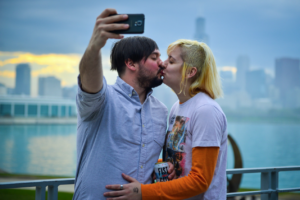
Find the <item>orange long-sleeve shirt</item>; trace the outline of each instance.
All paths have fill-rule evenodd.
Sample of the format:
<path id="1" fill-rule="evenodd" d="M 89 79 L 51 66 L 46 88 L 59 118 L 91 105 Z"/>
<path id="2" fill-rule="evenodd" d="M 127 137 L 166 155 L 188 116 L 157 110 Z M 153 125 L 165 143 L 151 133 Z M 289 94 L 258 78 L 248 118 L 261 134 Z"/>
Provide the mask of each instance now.
<path id="1" fill-rule="evenodd" d="M 142 200 L 152 200 L 154 199 L 165 200 L 169 199 L 176 200 L 189 198 L 205 192 L 208 188 L 213 178 L 214 172 L 217 162 L 219 151 L 219 147 L 196 147 L 192 149 L 192 166 L 189 175 L 181 178 L 166 182 L 161 182 L 153 184 L 141 185 L 142 195 Z"/>

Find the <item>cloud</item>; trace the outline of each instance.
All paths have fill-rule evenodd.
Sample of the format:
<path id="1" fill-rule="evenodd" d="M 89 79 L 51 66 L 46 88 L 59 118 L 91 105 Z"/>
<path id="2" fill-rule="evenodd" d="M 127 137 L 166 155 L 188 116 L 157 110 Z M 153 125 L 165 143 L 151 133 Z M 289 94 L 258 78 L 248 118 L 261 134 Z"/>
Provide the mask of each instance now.
<path id="1" fill-rule="evenodd" d="M 22 52 L 6 52 L 0 51 L 0 57 L 6 56 L 10 57 L 11 56 L 18 56 L 24 53 Z"/>
<path id="2" fill-rule="evenodd" d="M 236 67 L 232 66 L 224 66 L 219 69 L 222 71 L 230 71 L 235 75 L 237 71 Z"/>
<path id="3" fill-rule="evenodd" d="M 27 63 L 31 65 L 37 66 L 41 69 L 32 70 L 32 76 L 35 77 L 41 75 L 46 75 L 53 74 L 51 75 L 59 74 L 64 72 L 73 74 L 78 72 L 78 67 L 81 56 L 76 54 L 48 54 L 38 55 L 30 53 L 24 52 L 0 52 L 0 68 L 10 64 L 15 65 L 22 63 Z M 8 71 L 3 71 L 0 73 L 4 76 L 14 78 L 14 72 Z"/>
<path id="4" fill-rule="evenodd" d="M 1 83 L 2 82 L 10 87 L 14 87 L 14 80 L 16 76 L 15 69 L 15 65 L 22 63 L 28 63 L 31 68 L 32 87 L 33 95 L 37 89 L 36 82 L 37 77 L 42 76 L 44 77 L 49 76 L 54 76 L 60 80 L 62 87 L 75 85 L 77 81 L 77 76 L 79 73 L 79 63 L 82 55 L 74 54 L 44 54 L 40 55 L 34 54 L 27 52 L 6 52 L 0 51 L 0 77 L 2 77 Z M 102 56 L 103 72 L 108 84 L 114 84 L 117 76 L 117 73 L 114 71 L 110 71 L 110 61 L 109 52 L 103 51 Z"/>
<path id="5" fill-rule="evenodd" d="M 13 71 L 6 70 L 4 71 L 0 71 L 0 76 L 8 78 L 15 78 L 15 72 Z"/>
<path id="6" fill-rule="evenodd" d="M 33 70 L 31 73 L 33 77 L 36 77 L 42 75 L 48 75 L 53 74 L 51 75 L 59 74 L 65 72 L 72 74 L 77 74 L 78 70 L 77 71 L 74 67 L 63 65 L 65 66 L 57 65 L 51 65 L 53 66 L 48 66 L 38 70 Z"/>
<path id="7" fill-rule="evenodd" d="M 0 62 L 0 67 L 1 67 L 7 64 L 29 63 L 33 63 L 41 65 L 64 66 L 66 66 L 66 68 L 77 66 L 80 60 L 81 56 L 76 54 L 46 54 L 38 55 L 30 53 L 12 52 L 13 53 L 7 52 L 0 52 L 0 57 L 3 56 L 16 56 L 13 58 L 7 59 L 3 61 Z"/>

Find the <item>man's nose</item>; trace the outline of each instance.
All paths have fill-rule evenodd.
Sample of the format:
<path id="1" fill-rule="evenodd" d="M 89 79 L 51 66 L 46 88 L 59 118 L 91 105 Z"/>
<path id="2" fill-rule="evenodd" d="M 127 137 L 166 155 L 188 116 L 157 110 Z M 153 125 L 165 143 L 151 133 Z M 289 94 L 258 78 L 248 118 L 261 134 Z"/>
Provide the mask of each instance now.
<path id="1" fill-rule="evenodd" d="M 159 66 L 160 68 L 165 69 L 166 67 L 165 63 L 164 62 L 160 60 L 159 62 Z"/>
<path id="2" fill-rule="evenodd" d="M 163 63 L 166 68 L 167 66 L 168 60 L 165 60 Z"/>

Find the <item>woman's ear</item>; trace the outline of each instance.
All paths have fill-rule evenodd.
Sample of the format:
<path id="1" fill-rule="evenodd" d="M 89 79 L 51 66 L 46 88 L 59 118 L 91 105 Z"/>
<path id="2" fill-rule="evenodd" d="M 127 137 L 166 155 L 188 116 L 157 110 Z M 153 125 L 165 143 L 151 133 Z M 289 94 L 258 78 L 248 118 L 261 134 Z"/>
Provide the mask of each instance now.
<path id="1" fill-rule="evenodd" d="M 132 71 L 136 71 L 136 66 L 132 60 L 130 59 L 126 60 L 125 63 L 126 67 Z"/>
<path id="2" fill-rule="evenodd" d="M 192 67 L 187 75 L 187 77 L 188 79 L 194 77 L 195 76 L 197 72 L 197 68 L 196 67 Z"/>

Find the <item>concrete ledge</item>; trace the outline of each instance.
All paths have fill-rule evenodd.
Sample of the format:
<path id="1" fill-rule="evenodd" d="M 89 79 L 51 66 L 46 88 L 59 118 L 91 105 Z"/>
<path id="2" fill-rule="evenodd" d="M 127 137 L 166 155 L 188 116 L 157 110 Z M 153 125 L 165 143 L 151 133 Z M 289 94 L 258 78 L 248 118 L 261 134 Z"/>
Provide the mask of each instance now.
<path id="1" fill-rule="evenodd" d="M 0 118 L 0 124 L 75 124 L 77 123 L 77 119 L 76 117 L 68 118 L 33 118 L 25 117 L 23 118 Z"/>

